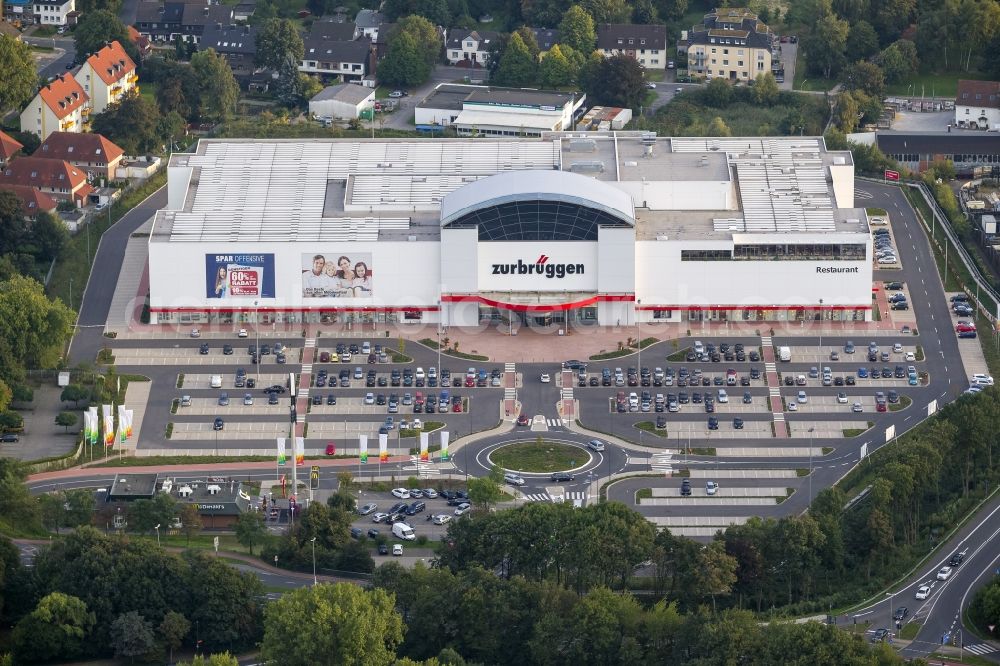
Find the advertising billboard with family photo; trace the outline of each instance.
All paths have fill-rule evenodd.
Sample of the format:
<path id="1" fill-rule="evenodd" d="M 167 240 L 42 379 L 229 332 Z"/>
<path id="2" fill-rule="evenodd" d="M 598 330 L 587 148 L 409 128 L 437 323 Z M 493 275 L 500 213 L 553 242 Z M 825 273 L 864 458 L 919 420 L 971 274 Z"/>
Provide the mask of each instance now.
<path id="1" fill-rule="evenodd" d="M 303 254 L 301 259 L 302 287 L 303 298 L 343 298 L 370 299 L 373 295 L 372 253 L 353 253 L 349 255 L 317 253 L 318 254 Z"/>
<path id="2" fill-rule="evenodd" d="M 208 298 L 275 298 L 274 264 L 274 254 L 206 254 L 206 294 Z"/>

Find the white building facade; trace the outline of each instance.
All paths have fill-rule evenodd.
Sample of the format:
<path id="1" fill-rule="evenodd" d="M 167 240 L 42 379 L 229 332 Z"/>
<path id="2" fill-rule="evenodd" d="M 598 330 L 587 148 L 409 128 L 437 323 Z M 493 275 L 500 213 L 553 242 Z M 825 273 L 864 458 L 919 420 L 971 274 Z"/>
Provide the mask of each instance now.
<path id="1" fill-rule="evenodd" d="M 512 321 L 533 326 L 617 326 L 636 322 L 860 320 L 871 319 L 872 260 L 870 232 L 864 210 L 853 208 L 853 167 L 849 153 L 827 152 L 821 138 L 660 139 L 637 133 L 586 136 L 554 132 L 537 140 L 202 141 L 196 155 L 173 155 L 168 171 L 168 206 L 156 214 L 149 254 L 151 322 L 163 324 L 266 322 L 389 322 L 474 327 Z"/>

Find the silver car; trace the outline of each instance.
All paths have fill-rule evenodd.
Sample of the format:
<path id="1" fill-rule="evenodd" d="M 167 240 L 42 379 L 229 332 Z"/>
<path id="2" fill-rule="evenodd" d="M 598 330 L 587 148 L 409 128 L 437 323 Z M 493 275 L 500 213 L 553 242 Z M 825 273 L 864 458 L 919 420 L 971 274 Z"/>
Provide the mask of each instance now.
<path id="1" fill-rule="evenodd" d="M 587 446 L 594 451 L 599 452 L 603 452 L 605 449 L 605 444 L 601 440 L 595 439 L 589 440 Z"/>

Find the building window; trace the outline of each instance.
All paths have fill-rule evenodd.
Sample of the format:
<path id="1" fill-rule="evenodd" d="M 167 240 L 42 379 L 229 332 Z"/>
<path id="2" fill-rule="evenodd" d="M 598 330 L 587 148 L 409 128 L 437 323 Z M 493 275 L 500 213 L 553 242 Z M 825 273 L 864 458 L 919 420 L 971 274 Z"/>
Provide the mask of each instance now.
<path id="1" fill-rule="evenodd" d="M 657 65 L 659 64 L 659 60 L 657 59 L 652 59 L 650 64 Z"/>
<path id="2" fill-rule="evenodd" d="M 667 319 L 671 318 L 672 314 L 672 310 L 652 310 L 652 319 Z"/>
<path id="3" fill-rule="evenodd" d="M 453 51 L 452 53 L 452 57 L 457 59 L 458 58 L 460 57 L 460 53 L 457 51 Z"/>
<path id="4" fill-rule="evenodd" d="M 651 52 L 651 54 L 656 55 L 658 55 L 659 51 L 658 49 L 652 49 Z"/>
<path id="5" fill-rule="evenodd" d="M 723 53 L 724 55 L 728 55 L 729 53 L 729 49 L 727 48 L 728 49 L 723 49 Z"/>
<path id="6" fill-rule="evenodd" d="M 727 261 L 732 259 L 732 252 L 727 249 L 712 249 L 708 250 L 681 250 L 681 261 Z"/>
<path id="7" fill-rule="evenodd" d="M 729 64 L 728 58 L 723 60 L 723 65 L 726 66 L 730 65 Z"/>
<path id="8" fill-rule="evenodd" d="M 738 62 L 738 66 L 741 67 L 745 66 L 744 65 L 744 61 L 743 60 L 739 60 Z"/>

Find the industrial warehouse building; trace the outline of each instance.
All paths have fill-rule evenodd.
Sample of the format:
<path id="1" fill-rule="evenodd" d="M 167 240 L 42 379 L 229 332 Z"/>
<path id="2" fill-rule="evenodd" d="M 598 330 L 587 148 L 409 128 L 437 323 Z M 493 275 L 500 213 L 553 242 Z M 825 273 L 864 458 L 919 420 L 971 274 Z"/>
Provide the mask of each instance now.
<path id="1" fill-rule="evenodd" d="M 872 241 L 865 210 L 854 207 L 854 167 L 850 153 L 827 151 L 821 137 L 661 138 L 642 132 L 547 133 L 537 139 L 263 140 L 203 140 L 196 154 L 174 154 L 168 168 L 168 206 L 157 212 L 149 241 L 150 314 L 153 323 L 330 322 L 417 322 L 469 327 L 508 317 L 535 324 L 616 326 L 641 322 L 796 320 L 812 319 L 861 320 L 871 319 Z"/>

